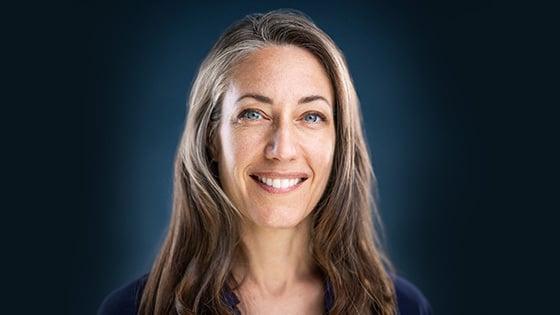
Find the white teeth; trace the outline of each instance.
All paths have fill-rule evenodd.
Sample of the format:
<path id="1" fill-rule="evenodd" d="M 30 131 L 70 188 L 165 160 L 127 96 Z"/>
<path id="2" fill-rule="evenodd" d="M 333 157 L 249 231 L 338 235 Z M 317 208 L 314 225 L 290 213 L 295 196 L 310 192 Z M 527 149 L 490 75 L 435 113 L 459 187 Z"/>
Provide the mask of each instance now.
<path id="1" fill-rule="evenodd" d="M 291 187 L 297 184 L 302 180 L 300 179 L 273 179 L 261 177 L 257 178 L 263 183 L 269 186 L 276 188 L 283 188 L 283 189 Z"/>

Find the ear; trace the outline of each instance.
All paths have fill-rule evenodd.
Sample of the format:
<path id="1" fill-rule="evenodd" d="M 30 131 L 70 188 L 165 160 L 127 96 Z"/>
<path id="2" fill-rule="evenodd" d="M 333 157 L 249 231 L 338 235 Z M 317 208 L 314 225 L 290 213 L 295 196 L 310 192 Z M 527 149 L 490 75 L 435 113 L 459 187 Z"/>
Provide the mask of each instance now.
<path id="1" fill-rule="evenodd" d="M 209 151 L 212 161 L 219 161 L 220 157 L 219 142 L 218 137 L 214 136 L 212 140 L 209 145 Z"/>

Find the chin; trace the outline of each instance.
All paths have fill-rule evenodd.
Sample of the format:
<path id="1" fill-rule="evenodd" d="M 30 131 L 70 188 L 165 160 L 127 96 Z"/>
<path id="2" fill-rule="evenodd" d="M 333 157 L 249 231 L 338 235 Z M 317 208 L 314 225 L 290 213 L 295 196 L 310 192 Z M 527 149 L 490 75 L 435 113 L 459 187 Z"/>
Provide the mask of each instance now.
<path id="1" fill-rule="evenodd" d="M 277 209 L 267 210 L 263 211 L 262 209 L 255 213 L 250 214 L 250 218 L 254 224 L 260 227 L 283 229 L 292 228 L 297 226 L 305 220 L 306 216 L 302 213 L 296 216 L 297 210 L 291 208 L 287 209 Z"/>

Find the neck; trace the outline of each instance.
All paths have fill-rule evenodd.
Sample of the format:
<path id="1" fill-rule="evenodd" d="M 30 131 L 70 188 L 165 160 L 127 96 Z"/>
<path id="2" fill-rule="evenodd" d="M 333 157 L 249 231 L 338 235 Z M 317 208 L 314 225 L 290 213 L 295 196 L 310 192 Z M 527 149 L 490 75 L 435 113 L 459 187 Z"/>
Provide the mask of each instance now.
<path id="1" fill-rule="evenodd" d="M 310 248 L 310 220 L 305 220 L 295 228 L 279 229 L 262 227 L 251 224 L 244 225 L 241 238 L 246 259 L 234 265 L 234 274 L 237 279 L 243 279 L 241 286 L 250 285 L 262 293 L 277 296 L 284 294 L 297 284 L 303 282 L 309 282 L 317 279 L 317 270 L 313 261 Z"/>

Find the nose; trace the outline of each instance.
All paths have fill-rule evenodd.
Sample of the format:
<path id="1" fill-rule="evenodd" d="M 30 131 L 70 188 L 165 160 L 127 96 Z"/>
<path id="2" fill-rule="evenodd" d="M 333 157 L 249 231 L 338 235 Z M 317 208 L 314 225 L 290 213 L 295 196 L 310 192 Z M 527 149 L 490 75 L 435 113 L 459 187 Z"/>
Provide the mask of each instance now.
<path id="1" fill-rule="evenodd" d="M 297 154 L 297 140 L 292 129 L 292 127 L 287 121 L 276 124 L 270 141 L 266 149 L 266 159 L 285 160 L 292 160 L 296 158 Z"/>

